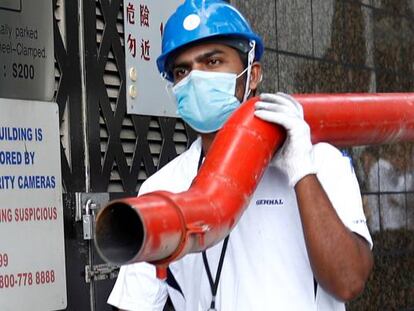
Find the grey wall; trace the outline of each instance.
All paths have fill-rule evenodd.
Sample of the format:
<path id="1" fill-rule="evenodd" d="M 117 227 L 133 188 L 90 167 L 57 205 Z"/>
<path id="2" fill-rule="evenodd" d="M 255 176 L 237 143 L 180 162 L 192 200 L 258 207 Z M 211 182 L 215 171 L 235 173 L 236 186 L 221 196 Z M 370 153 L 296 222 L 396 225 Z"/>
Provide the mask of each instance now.
<path id="1" fill-rule="evenodd" d="M 268 92 L 282 91 L 291 93 L 340 92 L 414 92 L 414 0 L 248 0 L 234 0 L 230 1 L 247 16 L 255 30 L 263 37 L 266 47 L 263 63 L 265 74 L 261 90 Z M 348 310 L 414 310 L 414 142 L 376 147 L 360 147 L 347 150 L 352 155 L 362 191 L 365 211 L 371 232 L 374 238 L 375 268 L 364 294 L 359 299 L 348 306 Z"/>

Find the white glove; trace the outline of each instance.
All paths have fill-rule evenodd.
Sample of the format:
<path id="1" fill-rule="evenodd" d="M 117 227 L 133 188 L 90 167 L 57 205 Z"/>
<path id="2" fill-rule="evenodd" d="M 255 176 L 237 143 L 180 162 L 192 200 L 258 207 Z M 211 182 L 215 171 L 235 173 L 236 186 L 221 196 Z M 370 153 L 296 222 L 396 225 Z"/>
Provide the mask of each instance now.
<path id="1" fill-rule="evenodd" d="M 272 160 L 271 165 L 275 166 L 285 173 L 288 178 L 290 186 L 294 187 L 298 181 L 307 175 L 316 173 L 316 168 L 313 157 L 313 147 L 310 137 L 310 129 L 308 125 L 304 120 L 303 110 L 301 104 L 292 97 L 279 91 L 277 94 L 261 94 L 260 99 L 255 106 L 255 116 L 265 121 L 280 125 L 286 129 L 287 133 L 286 140 L 283 145 L 278 151 Z"/>

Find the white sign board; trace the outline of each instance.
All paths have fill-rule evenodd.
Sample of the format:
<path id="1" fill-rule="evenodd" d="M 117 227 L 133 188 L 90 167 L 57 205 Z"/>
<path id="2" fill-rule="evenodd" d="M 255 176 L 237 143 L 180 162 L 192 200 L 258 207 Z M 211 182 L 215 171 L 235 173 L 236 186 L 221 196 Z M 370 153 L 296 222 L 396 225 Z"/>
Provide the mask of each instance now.
<path id="1" fill-rule="evenodd" d="M 0 257 L 0 311 L 57 310 L 66 309 L 66 289 L 64 239 L 61 179 L 60 148 L 58 108 L 56 103 L 4 99 L 0 99 Z"/>
<path id="2" fill-rule="evenodd" d="M 0 97 L 8 98 L 42 100 L 52 100 L 54 89 L 54 61 L 53 28 L 53 16 L 52 1 L 48 0 L 0 0 Z"/>
<path id="3" fill-rule="evenodd" d="M 130 114 L 139 114 L 143 115 L 176 117 L 176 106 L 174 101 L 169 96 L 166 90 L 166 82 L 161 78 L 156 65 L 156 59 L 161 53 L 161 41 L 163 28 L 168 18 L 184 0 L 124 0 L 124 11 L 125 45 L 127 89 L 127 112 Z"/>

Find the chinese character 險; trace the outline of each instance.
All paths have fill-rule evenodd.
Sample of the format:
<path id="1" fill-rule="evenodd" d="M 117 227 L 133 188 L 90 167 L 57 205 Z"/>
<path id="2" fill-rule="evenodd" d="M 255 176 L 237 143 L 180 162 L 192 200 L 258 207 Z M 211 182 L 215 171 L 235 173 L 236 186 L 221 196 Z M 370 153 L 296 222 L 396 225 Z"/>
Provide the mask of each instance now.
<path id="1" fill-rule="evenodd" d="M 150 12 L 147 5 L 140 5 L 140 25 L 145 27 L 149 27 L 149 16 Z"/>

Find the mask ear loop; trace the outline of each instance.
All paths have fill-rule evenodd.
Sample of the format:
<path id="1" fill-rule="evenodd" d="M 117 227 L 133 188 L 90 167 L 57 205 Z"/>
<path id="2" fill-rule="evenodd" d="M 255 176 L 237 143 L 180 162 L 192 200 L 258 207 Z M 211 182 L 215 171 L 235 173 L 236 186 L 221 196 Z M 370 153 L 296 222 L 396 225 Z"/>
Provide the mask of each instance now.
<path id="1" fill-rule="evenodd" d="M 251 71 L 252 65 L 254 61 L 255 55 L 255 49 L 256 43 L 253 39 L 249 44 L 250 44 L 251 48 L 248 54 L 248 56 L 247 73 L 246 82 L 244 95 L 243 98 L 243 102 L 245 102 L 249 96 L 251 91 L 251 90 L 249 87 L 250 83 Z"/>
<path id="2" fill-rule="evenodd" d="M 167 77 L 166 73 L 162 73 L 161 76 L 162 79 L 166 82 L 165 86 L 165 90 L 168 96 L 170 101 L 175 104 L 176 108 L 178 106 L 177 104 L 177 100 L 175 94 L 174 96 L 173 87 L 174 86 L 172 82 L 167 79 Z M 178 114 L 178 111 L 176 111 L 176 114 Z"/>

